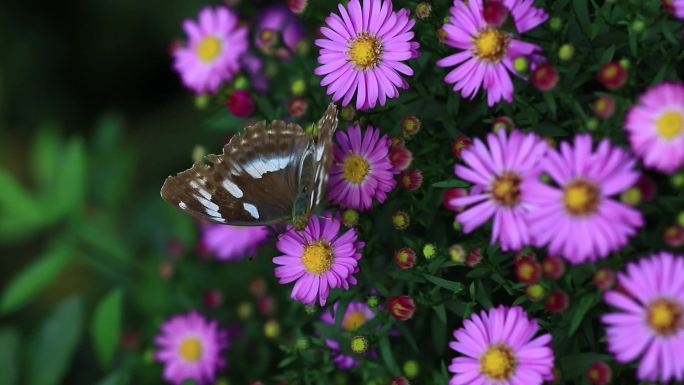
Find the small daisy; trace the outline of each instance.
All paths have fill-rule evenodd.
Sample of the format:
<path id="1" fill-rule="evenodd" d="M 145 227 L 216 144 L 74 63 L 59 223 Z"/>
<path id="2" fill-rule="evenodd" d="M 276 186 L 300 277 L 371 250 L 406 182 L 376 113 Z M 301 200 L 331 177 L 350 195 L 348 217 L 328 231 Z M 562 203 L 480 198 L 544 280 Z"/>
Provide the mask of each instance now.
<path id="1" fill-rule="evenodd" d="M 628 113 L 626 121 L 625 128 L 628 132 L 633 151 L 640 156 L 645 166 L 671 174 L 684 164 L 684 84 L 678 83 L 662 83 L 647 90 L 641 97 L 639 103 L 633 106 Z"/>
<path id="2" fill-rule="evenodd" d="M 206 319 L 194 310 L 186 314 L 174 316 L 162 324 L 160 334 L 155 337 L 155 343 L 159 346 L 155 354 L 156 359 L 164 365 L 163 378 L 173 384 L 180 384 L 187 380 L 192 380 L 199 384 L 207 384 L 215 382 L 216 372 L 225 366 L 225 361 L 221 352 L 228 347 L 228 340 L 227 333 L 220 329 L 216 321 Z"/>
<path id="3" fill-rule="evenodd" d="M 334 155 L 335 159 L 330 171 L 330 177 L 328 187 L 328 196 L 331 201 L 343 207 L 359 210 L 370 210 L 374 198 L 381 203 L 385 201 L 388 192 L 395 188 L 396 182 L 393 176 L 398 172 L 389 161 L 390 141 L 386 134 L 380 137 L 380 130 L 369 125 L 362 136 L 360 125 L 349 126 L 347 132 L 339 131 L 336 135 L 336 142 L 334 148 Z"/>
<path id="4" fill-rule="evenodd" d="M 462 51 L 437 61 L 439 67 L 455 67 L 444 79 L 447 84 L 453 84 L 453 91 L 460 91 L 463 97 L 474 98 L 481 86 L 487 91 L 487 102 L 490 107 L 502 99 L 511 102 L 513 95 L 513 85 L 509 73 L 517 73 L 513 68 L 513 59 L 522 56 L 528 56 L 541 51 L 541 47 L 517 39 L 515 34 L 488 25 L 482 17 L 483 0 L 472 0 L 468 1 L 454 0 L 450 10 L 451 16 L 450 21 L 443 28 L 446 34 L 446 44 Z M 502 3 L 508 8 L 518 33 L 527 32 L 547 20 L 548 14 L 543 10 L 533 6 L 534 0 L 506 0 Z"/>
<path id="5" fill-rule="evenodd" d="M 341 326 L 344 331 L 353 332 L 360 328 L 368 321 L 375 317 L 375 313 L 371 310 L 369 306 L 362 302 L 357 301 L 350 302 L 345 311 Z M 358 361 L 354 357 L 341 353 L 339 341 L 330 339 L 326 339 L 325 343 L 333 352 L 332 358 L 335 365 L 342 369 L 349 369 L 358 365 Z M 336 323 L 335 317 L 327 310 L 321 317 L 321 321 L 332 326 Z M 333 307 L 333 313 L 337 315 L 338 306 L 337 302 Z"/>
<path id="6" fill-rule="evenodd" d="M 265 8 L 259 15 L 259 20 L 254 44 L 266 53 L 270 53 L 274 45 L 281 42 L 286 51 L 275 51 L 284 59 L 288 59 L 291 52 L 296 52 L 301 44 L 305 44 L 306 33 L 299 19 L 284 5 L 277 4 Z"/>
<path id="7" fill-rule="evenodd" d="M 537 182 L 530 186 L 530 200 L 536 207 L 528 217 L 532 237 L 538 247 L 548 245 L 550 254 L 562 256 L 570 262 L 577 264 L 606 257 L 609 253 L 620 249 L 644 222 L 640 212 L 612 198 L 633 186 L 639 178 L 639 173 L 634 169 L 635 161 L 627 152 L 614 146 L 606 139 L 602 140 L 594 152 L 592 149 L 592 138 L 584 134 L 575 136 L 574 145 L 563 141 L 560 146 L 560 151 L 549 150 L 543 164 L 544 170 L 555 184 L 552 186 Z"/>
<path id="8" fill-rule="evenodd" d="M 183 27 L 187 35 L 188 42 L 173 51 L 175 69 L 181 76 L 183 83 L 190 89 L 198 93 L 215 92 L 223 82 L 232 79 L 239 70 L 239 58 L 248 48 L 247 28 L 238 25 L 238 17 L 226 7 L 219 6 L 214 8 L 206 7 L 200 11 L 198 22 L 187 19 L 183 22 Z"/>
<path id="9" fill-rule="evenodd" d="M 493 217 L 493 225 L 491 242 L 499 241 L 503 250 L 518 250 L 530 243 L 531 239 L 526 218 L 532 206 L 529 199 L 529 183 L 537 178 L 539 171 L 539 164 L 547 150 L 547 144 L 535 135 L 522 133 L 515 129 L 508 137 L 505 130 L 499 129 L 496 133 L 487 135 L 487 144 L 478 139 L 462 153 L 465 165 L 457 164 L 454 169 L 456 175 L 474 185 L 469 196 L 452 199 L 449 203 L 453 206 L 472 206 L 455 217 L 463 226 L 464 233 L 469 233 Z"/>
<path id="10" fill-rule="evenodd" d="M 281 284 L 285 284 L 296 281 L 291 294 L 292 298 L 305 304 L 313 305 L 318 297 L 320 305 L 324 306 L 331 288 L 341 288 L 348 289 L 350 285 L 356 284 L 356 280 L 353 275 L 359 270 L 358 261 L 361 257 L 360 249 L 364 246 L 364 242 L 357 242 L 357 231 L 353 228 L 339 235 L 341 223 L 339 219 L 334 217 L 320 217 L 312 216 L 304 230 L 298 231 L 289 225 L 286 232 L 280 235 L 276 245 L 279 251 L 285 254 L 273 258 L 273 262 L 279 266 L 275 268 L 275 274 Z"/>
<path id="11" fill-rule="evenodd" d="M 552 335 L 546 334 L 535 337 L 539 329 L 537 321 L 529 319 L 527 314 L 520 306 L 510 307 L 500 306 L 471 316 L 459 330 L 455 330 L 453 334 L 455 341 L 449 343 L 450 348 L 463 355 L 453 359 L 448 369 L 454 374 L 448 385 L 463 385 L 467 384 L 490 385 L 515 384 L 540 385 L 546 380 L 551 380 L 554 361 L 554 354 L 550 346 Z"/>
<path id="12" fill-rule="evenodd" d="M 323 76 L 321 86 L 327 87 L 327 94 L 332 95 L 334 101 L 342 100 L 343 107 L 349 104 L 356 94 L 356 109 L 374 108 L 379 101 L 383 106 L 388 98 L 396 98 L 399 94 L 397 88 L 408 88 L 408 84 L 400 75 L 413 76 L 413 70 L 403 62 L 418 57 L 419 43 L 412 41 L 414 34 L 411 30 L 415 23 L 409 16 L 409 12 L 406 8 L 394 13 L 392 2 L 388 0 L 350 0 L 346 7 L 338 3 L 339 15 L 332 13 L 326 18 L 326 25 L 320 29 L 325 38 L 315 40 L 315 44 L 321 48 L 318 60 L 320 65 L 315 71 L 316 75 Z"/>
<path id="13" fill-rule="evenodd" d="M 208 251 L 220 261 L 229 261 L 242 259 L 246 256 L 255 254 L 259 245 L 268 239 L 269 233 L 268 228 L 264 226 L 231 226 L 219 224 L 202 223 L 200 227 L 202 249 Z"/>
<path id="14" fill-rule="evenodd" d="M 625 273 L 617 274 L 621 289 L 605 293 L 605 301 L 616 308 L 616 312 L 603 315 L 602 320 L 606 325 L 608 348 L 619 362 L 624 363 L 639 359 L 638 376 L 640 380 L 667 382 L 675 380 L 679 383 L 684 380 L 684 361 L 681 356 L 684 351 L 684 256 L 672 256 L 668 253 L 659 253 L 629 264 Z"/>

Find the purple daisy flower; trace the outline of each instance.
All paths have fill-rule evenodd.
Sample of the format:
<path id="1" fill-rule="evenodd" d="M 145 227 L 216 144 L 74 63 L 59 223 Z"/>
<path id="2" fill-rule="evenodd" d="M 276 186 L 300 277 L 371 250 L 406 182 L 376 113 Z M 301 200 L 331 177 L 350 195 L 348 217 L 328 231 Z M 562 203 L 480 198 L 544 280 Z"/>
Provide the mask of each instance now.
<path id="1" fill-rule="evenodd" d="M 640 156 L 645 166 L 649 167 L 671 174 L 684 164 L 684 85 L 679 83 L 662 83 L 648 89 L 640 98 L 640 102 L 629 109 L 626 121 L 625 128 L 628 132 L 633 151 Z"/>
<path id="2" fill-rule="evenodd" d="M 584 134 L 575 136 L 574 145 L 563 141 L 560 146 L 560 151 L 549 150 L 543 164 L 544 170 L 556 185 L 552 186 L 537 182 L 529 188 L 531 202 L 537 207 L 528 216 L 532 238 L 538 247 L 547 245 L 551 255 L 561 255 L 569 261 L 576 264 L 595 260 L 621 248 L 643 223 L 642 216 L 640 212 L 611 198 L 634 185 L 641 175 L 634 169 L 635 160 L 625 151 L 612 145 L 607 139 L 602 140 L 595 151 L 592 151 L 592 138 L 588 135 Z"/>
<path id="3" fill-rule="evenodd" d="M 358 261 L 361 257 L 360 249 L 364 246 L 364 242 L 357 242 L 357 231 L 352 228 L 339 235 L 341 221 L 337 218 L 324 213 L 324 217 L 311 216 L 305 230 L 299 231 L 289 225 L 286 232 L 280 235 L 276 245 L 279 251 L 286 254 L 272 258 L 273 262 L 279 266 L 275 268 L 275 274 L 281 284 L 285 284 L 296 281 L 290 297 L 305 304 L 313 305 L 318 297 L 320 305 L 324 306 L 331 288 L 341 288 L 348 289 L 350 285 L 355 285 L 357 281 L 353 275 L 359 271 Z"/>
<path id="4" fill-rule="evenodd" d="M 398 173 L 389 160 L 389 154 L 391 142 L 387 135 L 380 136 L 380 130 L 369 125 L 362 136 L 360 125 L 356 124 L 348 127 L 346 132 L 338 131 L 334 148 L 334 161 L 329 174 L 328 195 L 329 200 L 343 207 L 359 210 L 366 210 L 371 208 L 373 198 L 382 203 L 386 199 L 387 193 L 395 187 L 396 182 L 393 176 Z"/>
<path id="5" fill-rule="evenodd" d="M 371 310 L 369 306 L 364 303 L 359 301 L 350 302 L 345 311 L 341 325 L 342 329 L 349 332 L 353 332 L 375 317 L 375 313 Z M 333 351 L 332 358 L 336 366 L 342 369 L 350 369 L 358 365 L 358 361 L 354 357 L 341 353 L 340 344 L 337 340 L 326 339 L 325 343 Z M 321 317 L 321 321 L 332 326 L 336 323 L 335 317 L 327 310 Z M 333 313 L 337 315 L 338 303 L 333 306 Z"/>
<path id="6" fill-rule="evenodd" d="M 457 176 L 474 184 L 469 196 L 452 199 L 449 203 L 455 206 L 473 206 L 455 217 L 463 225 L 464 233 L 469 233 L 494 216 L 491 242 L 499 241 L 503 250 L 518 250 L 530 243 L 531 239 L 526 216 L 532 208 L 529 197 L 529 183 L 537 179 L 540 172 L 539 164 L 547 150 L 547 144 L 537 136 L 532 134 L 524 134 L 515 129 L 508 138 L 505 129 L 501 129 L 495 134 L 488 134 L 487 145 L 477 138 L 473 145 L 463 152 L 463 159 L 466 165 L 456 165 L 454 171 Z"/>
<path id="7" fill-rule="evenodd" d="M 327 94 L 332 95 L 334 101 L 342 100 L 343 107 L 349 104 L 356 94 L 356 109 L 374 108 L 379 100 L 383 106 L 388 98 L 395 98 L 399 96 L 398 88 L 408 88 L 408 84 L 400 75 L 413 76 L 413 70 L 403 62 L 418 57 L 419 43 L 412 41 L 414 34 L 411 30 L 416 21 L 409 18 L 409 12 L 406 8 L 394 13 L 392 1 L 387 0 L 350 0 L 346 7 L 338 5 L 339 15 L 332 13 L 326 18 L 326 25 L 320 29 L 325 38 L 316 40 L 315 44 L 321 48 L 318 61 L 322 65 L 315 69 L 315 74 L 323 77 L 321 85 L 327 87 Z"/>
<path id="8" fill-rule="evenodd" d="M 659 253 L 627 265 L 626 273 L 617 273 L 621 289 L 605 293 L 605 301 L 616 308 L 616 312 L 603 315 L 602 320 L 606 325 L 608 348 L 619 362 L 626 363 L 639 358 L 638 377 L 642 380 L 665 382 L 675 380 L 679 382 L 684 381 L 684 362 L 681 357 L 684 350 L 684 257 L 665 253 Z"/>
<path id="9" fill-rule="evenodd" d="M 513 95 L 513 85 L 509 72 L 516 74 L 513 68 L 513 61 L 516 57 L 532 55 L 542 50 L 539 46 L 519 40 L 511 33 L 488 25 L 483 18 L 483 0 L 470 0 L 466 2 L 459 0 L 454 0 L 449 23 L 443 26 L 446 36 L 446 44 L 462 51 L 437 61 L 437 65 L 441 67 L 457 66 L 445 76 L 445 82 L 453 85 L 453 91 L 459 91 L 464 98 L 474 98 L 481 86 L 487 91 L 487 102 L 490 107 L 502 99 L 511 102 Z M 534 0 L 504 0 L 503 5 L 509 10 L 518 33 L 527 32 L 547 20 L 548 14 L 543 10 L 533 6 Z"/>
<path id="10" fill-rule="evenodd" d="M 223 82 L 232 79 L 239 70 L 239 58 L 248 49 L 247 28 L 238 25 L 238 17 L 226 7 L 219 6 L 214 8 L 206 7 L 200 11 L 198 22 L 188 19 L 184 20 L 183 27 L 187 35 L 188 43 L 175 49 L 173 53 L 175 70 L 180 74 L 184 85 L 197 93 L 215 92 Z"/>
<path id="11" fill-rule="evenodd" d="M 681 19 L 684 19 L 684 0 L 673 0 L 673 2 L 674 12 L 677 17 Z"/>
<path id="12" fill-rule="evenodd" d="M 161 325 L 161 333 L 154 338 L 159 350 L 155 352 L 156 359 L 164 365 L 163 378 L 174 384 L 180 384 L 187 380 L 193 380 L 199 384 L 206 384 L 215 382 L 216 372 L 225 366 L 225 361 L 221 352 L 228 347 L 228 337 L 226 332 L 220 329 L 216 321 L 206 319 L 199 313 L 192 311 L 186 314 L 177 315 L 169 319 Z"/>
<path id="13" fill-rule="evenodd" d="M 519 306 L 511 307 L 500 306 L 471 316 L 459 330 L 455 330 L 453 334 L 455 341 L 448 343 L 451 348 L 464 356 L 453 358 L 448 370 L 454 374 L 448 385 L 490 385 L 513 384 L 540 385 L 545 381 L 553 378 L 552 371 L 554 363 L 554 354 L 550 346 L 551 334 L 545 334 L 535 337 L 539 329 L 537 321 L 529 319 L 527 313 Z"/>
<path id="14" fill-rule="evenodd" d="M 286 49 L 285 51 L 276 51 L 280 57 L 287 59 L 290 53 L 296 51 L 299 44 L 303 42 L 306 35 L 305 31 L 298 18 L 289 9 L 285 4 L 277 4 L 265 8 L 259 15 L 259 19 L 257 31 L 255 38 L 255 45 L 265 52 L 270 53 L 274 45 L 280 40 Z"/>
<path id="15" fill-rule="evenodd" d="M 200 226 L 201 236 L 201 244 L 204 250 L 208 251 L 220 261 L 231 261 L 243 259 L 246 256 L 255 254 L 259 245 L 266 241 L 269 235 L 268 227 L 262 226 L 232 226 L 219 224 L 203 223 Z"/>

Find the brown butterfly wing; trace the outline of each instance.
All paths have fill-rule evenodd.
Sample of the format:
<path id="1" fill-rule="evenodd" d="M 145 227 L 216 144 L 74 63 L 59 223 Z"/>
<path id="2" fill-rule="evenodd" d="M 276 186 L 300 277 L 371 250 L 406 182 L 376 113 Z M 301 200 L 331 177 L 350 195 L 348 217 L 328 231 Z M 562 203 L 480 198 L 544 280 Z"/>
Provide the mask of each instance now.
<path id="1" fill-rule="evenodd" d="M 224 148 L 221 155 L 207 155 L 204 162 L 199 160 L 189 169 L 174 176 L 167 178 L 161 190 L 161 195 L 166 201 L 195 217 L 214 222 L 233 225 L 259 225 L 288 222 L 292 216 L 293 203 L 299 193 L 302 167 L 307 167 L 313 144 L 309 137 L 300 126 L 279 121 L 268 123 L 264 121 L 247 127 L 242 134 L 234 136 Z"/>
<path id="2" fill-rule="evenodd" d="M 337 107 L 331 103 L 318 123 L 318 135 L 314 145 L 314 154 L 315 158 L 314 165 L 314 185 L 310 210 L 311 211 L 320 203 L 323 198 L 328 178 L 328 173 L 332 164 L 333 159 L 332 142 L 334 133 L 338 125 L 338 114 Z"/>

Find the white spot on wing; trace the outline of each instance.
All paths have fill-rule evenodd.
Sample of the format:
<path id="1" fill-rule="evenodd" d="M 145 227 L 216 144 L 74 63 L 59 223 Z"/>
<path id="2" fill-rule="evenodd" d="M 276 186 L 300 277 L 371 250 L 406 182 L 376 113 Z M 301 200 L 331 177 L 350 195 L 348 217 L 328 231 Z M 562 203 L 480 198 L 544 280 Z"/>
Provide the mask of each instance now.
<path id="1" fill-rule="evenodd" d="M 180 208 L 184 210 L 187 209 L 187 205 L 184 202 L 180 201 L 178 205 Z"/>
<path id="2" fill-rule="evenodd" d="M 222 184 L 225 189 L 233 196 L 236 198 L 240 198 L 244 195 L 243 194 L 242 190 L 234 183 L 230 180 L 229 179 L 225 179 Z"/>
<path id="3" fill-rule="evenodd" d="M 205 198 L 198 195 L 193 196 L 207 209 L 211 210 L 215 212 L 218 212 L 219 208 L 220 207 L 216 204 Z"/>
<path id="4" fill-rule="evenodd" d="M 247 203 L 243 203 L 243 207 L 253 218 L 258 219 L 259 219 L 259 213 L 257 209 L 253 204 Z"/>

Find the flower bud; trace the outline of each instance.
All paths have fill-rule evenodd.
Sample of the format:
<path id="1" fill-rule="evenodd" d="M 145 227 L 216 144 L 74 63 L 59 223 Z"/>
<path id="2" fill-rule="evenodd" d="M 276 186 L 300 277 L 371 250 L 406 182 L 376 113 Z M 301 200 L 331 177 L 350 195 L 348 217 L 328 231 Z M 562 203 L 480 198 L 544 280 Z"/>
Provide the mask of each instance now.
<path id="1" fill-rule="evenodd" d="M 250 92 L 243 89 L 239 89 L 234 91 L 227 101 L 226 103 L 228 108 L 235 116 L 243 118 L 250 116 L 254 112 L 255 106 L 254 100 Z"/>
<path id="2" fill-rule="evenodd" d="M 223 298 L 222 294 L 218 289 L 213 289 L 205 292 L 203 296 L 203 300 L 205 305 L 210 308 L 218 308 L 222 304 Z"/>
<path id="3" fill-rule="evenodd" d="M 501 0 L 488 0 L 484 5 L 482 15 L 485 22 L 490 26 L 496 28 L 503 26 L 507 19 L 509 15 L 509 11 L 507 7 L 503 4 Z"/>
<path id="4" fill-rule="evenodd" d="M 538 284 L 534 284 L 526 287 L 525 292 L 526 296 L 529 300 L 533 302 L 537 302 L 543 299 L 546 293 L 546 290 L 542 285 Z"/>
<path id="5" fill-rule="evenodd" d="M 391 215 L 391 221 L 394 228 L 398 230 L 405 230 L 410 224 L 410 218 L 408 214 L 406 212 L 402 211 L 398 211 Z"/>
<path id="6" fill-rule="evenodd" d="M 676 248 L 684 246 L 684 226 L 680 226 L 675 224 L 669 226 L 665 229 L 664 236 L 664 241 L 669 247 Z"/>
<path id="7" fill-rule="evenodd" d="M 390 385 L 410 385 L 409 381 L 407 378 L 403 377 L 396 377 L 392 378 L 389 384 Z"/>
<path id="8" fill-rule="evenodd" d="M 406 116 L 402 121 L 401 126 L 404 136 L 411 136 L 415 135 L 420 131 L 421 127 L 421 122 L 416 116 L 410 115 L 412 116 Z"/>
<path id="9" fill-rule="evenodd" d="M 434 244 L 428 243 L 423 248 L 423 255 L 425 259 L 429 259 L 433 258 L 436 254 L 437 250 Z"/>
<path id="10" fill-rule="evenodd" d="M 280 327 L 279 323 L 275 320 L 272 319 L 267 321 L 264 325 L 264 334 L 267 338 L 272 339 L 273 339 L 277 338 L 280 334 Z"/>
<path id="11" fill-rule="evenodd" d="M 573 45 L 571 44 L 563 44 L 559 49 L 558 55 L 561 60 L 565 61 L 569 61 L 573 58 L 575 53 L 575 49 Z"/>
<path id="12" fill-rule="evenodd" d="M 405 321 L 409 319 L 414 315 L 415 309 L 415 304 L 412 298 L 406 295 L 399 295 L 388 298 L 388 310 L 391 316 L 397 320 L 401 321 Z"/>
<path id="13" fill-rule="evenodd" d="M 547 63 L 543 63 L 538 65 L 532 73 L 530 80 L 533 85 L 542 91 L 549 91 L 554 89 L 559 81 L 559 77 L 557 72 L 555 68 L 551 65 Z"/>
<path id="14" fill-rule="evenodd" d="M 606 385 L 611 382 L 612 374 L 611 368 L 605 363 L 601 361 L 598 361 L 589 366 L 586 372 L 587 377 L 592 385 Z"/>
<path id="15" fill-rule="evenodd" d="M 615 101 L 613 97 L 608 95 L 604 95 L 599 97 L 593 102 L 592 107 L 593 110 L 596 115 L 597 116 L 604 119 L 608 119 L 614 115 L 616 107 Z"/>
<path id="16" fill-rule="evenodd" d="M 468 148 L 472 145 L 472 139 L 466 136 L 462 135 L 454 140 L 451 145 L 451 150 L 454 156 L 458 159 L 462 159 L 462 151 Z"/>
<path id="17" fill-rule="evenodd" d="M 415 12 L 416 16 L 420 19 L 424 19 L 428 18 L 431 14 L 432 10 L 432 5 L 428 2 L 422 2 L 417 4 L 415 8 Z"/>
<path id="18" fill-rule="evenodd" d="M 569 299 L 568 294 L 561 290 L 555 290 L 550 293 L 545 301 L 544 306 L 546 310 L 552 313 L 560 313 L 568 309 L 569 303 Z"/>
<path id="19" fill-rule="evenodd" d="M 603 65 L 599 71 L 598 76 L 598 80 L 607 88 L 611 90 L 616 90 L 624 86 L 628 78 L 626 69 L 620 63 L 616 62 L 610 62 Z"/>
<path id="20" fill-rule="evenodd" d="M 466 259 L 466 251 L 463 246 L 459 244 L 456 244 L 451 246 L 448 250 L 450 258 L 453 262 L 460 263 L 465 263 Z"/>
<path id="21" fill-rule="evenodd" d="M 403 367 L 403 371 L 406 376 L 407 377 L 411 379 L 416 378 L 420 372 L 420 368 L 418 362 L 414 360 L 409 360 L 404 363 Z"/>
<path id="22" fill-rule="evenodd" d="M 292 12 L 298 14 L 299 14 L 303 13 L 306 9 L 308 4 L 308 0 L 286 0 L 287 5 Z"/>
<path id="23" fill-rule="evenodd" d="M 555 256 L 549 256 L 542 261 L 542 268 L 544 276 L 551 279 L 557 279 L 561 278 L 564 274 L 566 269 L 564 260 L 559 257 Z"/>
<path id="24" fill-rule="evenodd" d="M 390 148 L 389 155 L 389 159 L 391 164 L 397 169 L 401 171 L 405 170 L 411 165 L 413 158 L 411 151 L 402 146 L 395 146 Z"/>
<path id="25" fill-rule="evenodd" d="M 552 17 L 549 21 L 549 26 L 552 30 L 557 31 L 559 31 L 563 26 L 563 20 L 558 17 Z"/>
<path id="26" fill-rule="evenodd" d="M 408 170 L 402 171 L 399 175 L 399 180 L 401 187 L 408 191 L 414 191 L 418 189 L 422 185 L 423 179 L 422 172 L 419 170 Z"/>
<path id="27" fill-rule="evenodd" d="M 459 212 L 463 210 L 463 206 L 458 206 L 452 202 L 455 199 L 464 197 L 468 195 L 468 190 L 463 188 L 449 188 L 444 191 L 443 200 L 443 206 L 447 209 L 454 212 Z"/>
<path id="28" fill-rule="evenodd" d="M 346 209 L 342 214 L 342 221 L 345 226 L 349 227 L 353 227 L 357 225 L 358 225 L 359 217 L 359 213 L 356 211 L 352 209 Z"/>
<path id="29" fill-rule="evenodd" d="M 301 97 L 293 97 L 288 103 L 288 112 L 291 117 L 296 118 L 303 116 L 307 111 L 308 107 L 308 103 L 305 98 Z"/>
<path id="30" fill-rule="evenodd" d="M 358 354 L 362 354 L 366 352 L 368 349 L 369 343 L 368 345 L 368 340 L 363 336 L 353 336 L 350 342 L 350 347 L 351 351 Z"/>
<path id="31" fill-rule="evenodd" d="M 416 254 L 412 249 L 407 247 L 403 247 L 394 252 L 394 261 L 397 266 L 402 269 L 408 269 L 414 266 L 416 261 Z"/>
<path id="32" fill-rule="evenodd" d="M 605 291 L 611 289 L 615 284 L 615 273 L 611 270 L 607 268 L 599 268 L 595 273 L 592 280 L 595 286 L 601 290 Z"/>
<path id="33" fill-rule="evenodd" d="M 479 248 L 474 248 L 476 249 L 472 249 L 466 258 L 466 265 L 470 267 L 473 267 L 479 264 L 482 260 L 483 259 L 481 249 Z"/>
<path id="34" fill-rule="evenodd" d="M 541 277 L 542 273 L 541 265 L 533 258 L 525 256 L 527 257 L 522 257 L 516 260 L 514 266 L 514 271 L 517 278 L 519 282 L 528 285 L 530 285 L 538 282 Z"/>
<path id="35" fill-rule="evenodd" d="M 503 129 L 507 131 L 512 131 L 515 127 L 515 122 L 509 117 L 505 116 L 501 116 L 496 118 L 492 120 L 492 130 L 493 132 L 497 132 L 498 130 Z"/>
<path id="36" fill-rule="evenodd" d="M 513 61 L 513 67 L 516 72 L 520 74 L 528 73 L 527 72 L 530 67 L 530 63 L 529 59 L 525 56 L 518 56 L 520 57 L 516 57 Z"/>

